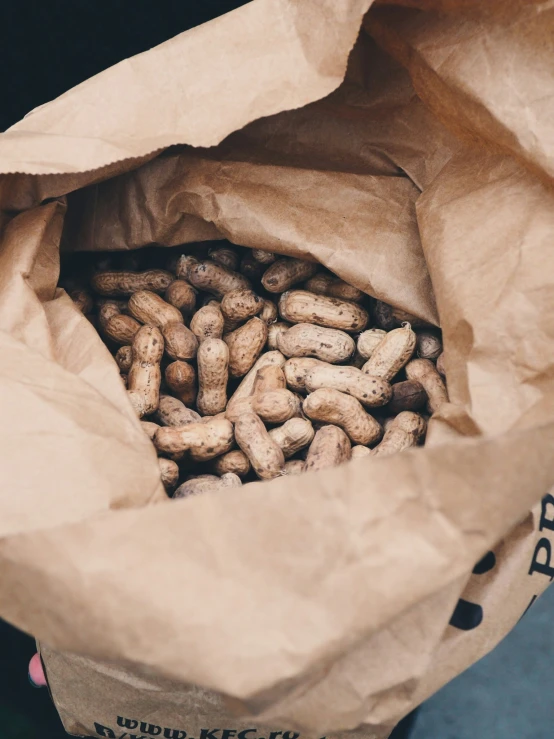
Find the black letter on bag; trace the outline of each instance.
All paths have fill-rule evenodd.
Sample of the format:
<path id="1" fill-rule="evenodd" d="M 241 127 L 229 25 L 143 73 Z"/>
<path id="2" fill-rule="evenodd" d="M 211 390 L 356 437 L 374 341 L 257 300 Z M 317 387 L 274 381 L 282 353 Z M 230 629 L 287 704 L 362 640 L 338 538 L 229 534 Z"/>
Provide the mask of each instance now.
<path id="1" fill-rule="evenodd" d="M 483 609 L 479 604 L 468 601 L 464 599 L 460 599 L 457 604 L 450 620 L 450 625 L 461 630 L 467 631 L 477 628 L 481 623 L 483 619 Z M 492 570 L 496 564 L 496 557 L 493 551 L 489 551 L 475 566 L 472 571 L 474 575 L 482 575 Z"/>
<path id="2" fill-rule="evenodd" d="M 152 736 L 157 736 L 161 734 L 162 728 L 156 725 L 146 724 L 145 722 L 141 722 L 140 727 L 140 731 L 144 733 L 149 734 Z"/>
<path id="3" fill-rule="evenodd" d="M 546 538 L 541 538 L 538 543 L 534 551 L 530 569 L 528 574 L 532 574 L 535 572 L 548 576 L 552 581 L 554 578 L 554 567 L 550 566 L 552 555 L 552 547 L 550 541 Z M 538 556 L 543 549 L 545 553 L 545 562 L 544 564 L 538 561 Z"/>
<path id="4" fill-rule="evenodd" d="M 164 739 L 186 739 L 187 733 L 184 731 L 173 729 L 166 728 L 164 731 Z"/>
<path id="5" fill-rule="evenodd" d="M 248 734 L 252 733 L 257 734 L 257 729 L 246 729 L 248 730 L 243 730 L 239 732 L 237 736 L 238 738 L 239 739 L 248 739 Z"/>
<path id="6" fill-rule="evenodd" d="M 94 727 L 97 734 L 101 737 L 107 737 L 110 739 L 115 739 L 115 734 L 112 729 L 101 725 L 97 723 L 94 723 Z"/>
<path id="7" fill-rule="evenodd" d="M 554 518 L 547 518 L 548 505 L 550 504 L 554 507 L 554 495 L 548 494 L 543 497 L 541 504 L 541 516 L 539 526 L 539 530 L 541 531 L 544 529 L 554 530 Z M 553 514 L 554 516 L 554 509 Z"/>
<path id="8" fill-rule="evenodd" d="M 138 720 L 132 720 L 121 717 L 118 716 L 117 721 L 117 725 L 123 728 L 132 729 L 136 729 L 138 726 Z"/>
<path id="9" fill-rule="evenodd" d="M 217 737 L 217 732 L 221 729 L 217 728 L 218 729 L 211 729 L 213 730 L 205 729 L 201 729 L 200 738 L 201 739 L 219 739 L 218 735 Z"/>

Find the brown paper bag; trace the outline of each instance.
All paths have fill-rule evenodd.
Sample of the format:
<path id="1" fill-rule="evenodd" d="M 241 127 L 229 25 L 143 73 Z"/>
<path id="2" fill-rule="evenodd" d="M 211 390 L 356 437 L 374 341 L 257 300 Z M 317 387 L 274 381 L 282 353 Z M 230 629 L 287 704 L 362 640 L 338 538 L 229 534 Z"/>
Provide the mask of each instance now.
<path id="1" fill-rule="evenodd" d="M 295 739 L 357 729 L 362 736 L 384 737 L 403 714 L 497 644 L 554 577 L 554 496 L 546 493 L 554 482 L 553 215 L 551 112 L 553 49 L 543 41 L 552 32 L 553 14 L 538 4 L 491 2 L 483 14 L 474 2 L 419 2 L 424 9 L 372 8 L 352 53 L 369 1 L 256 1 L 109 70 L 32 113 L 0 138 L 0 321 L 4 494 L 0 518 L 1 616 L 38 636 L 54 701 L 69 732 L 88 736 L 211 739 Z M 159 482 L 155 456 L 132 412 L 110 354 L 62 290 L 56 288 L 60 250 L 109 250 L 223 237 L 240 244 L 311 256 L 368 292 L 442 326 L 451 403 L 432 422 L 427 446 L 390 459 L 366 459 L 297 480 L 280 479 L 198 499 L 167 502 Z"/>

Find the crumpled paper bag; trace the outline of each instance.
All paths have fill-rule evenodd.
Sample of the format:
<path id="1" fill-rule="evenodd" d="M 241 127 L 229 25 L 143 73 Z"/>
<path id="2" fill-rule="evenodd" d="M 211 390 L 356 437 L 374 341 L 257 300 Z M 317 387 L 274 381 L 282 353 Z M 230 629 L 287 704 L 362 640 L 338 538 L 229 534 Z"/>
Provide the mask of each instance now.
<path id="1" fill-rule="evenodd" d="M 39 637 L 54 700 L 69 732 L 93 736 L 166 736 L 172 739 L 277 739 L 356 729 L 363 736 L 384 737 L 403 714 L 498 643 L 552 579 L 554 445 L 554 295 L 551 106 L 553 80 L 552 13 L 542 2 L 489 3 L 484 13 L 474 2 L 417 2 L 419 9 L 376 7 L 367 12 L 369 1 L 302 2 L 258 0 L 113 68 L 32 113 L 0 137 L 0 326 L 4 492 L 0 522 L 0 615 Z M 287 254 L 308 254 L 370 293 L 442 326 L 451 403 L 432 421 L 427 446 L 389 459 L 367 459 L 298 480 L 281 479 L 199 499 L 166 502 L 152 450 L 130 408 L 115 365 L 93 329 L 56 285 L 62 250 L 139 248 L 153 242 L 164 246 L 218 237 Z"/>

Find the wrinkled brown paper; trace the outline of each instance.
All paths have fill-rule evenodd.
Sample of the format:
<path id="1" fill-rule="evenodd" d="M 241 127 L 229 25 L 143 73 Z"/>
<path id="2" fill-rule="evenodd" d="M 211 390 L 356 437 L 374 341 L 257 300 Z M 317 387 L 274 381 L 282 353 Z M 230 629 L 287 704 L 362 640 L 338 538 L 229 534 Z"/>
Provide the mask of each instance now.
<path id="1" fill-rule="evenodd" d="M 52 693 L 68 732 L 91 736 L 163 736 L 172 739 L 296 739 L 299 732 L 318 737 L 358 727 L 361 737 L 384 737 L 402 716 L 500 641 L 554 576 L 554 498 L 546 493 L 554 483 L 554 191 L 552 187 L 554 71 L 553 10 L 545 2 L 491 2 L 484 8 L 473 0 L 406 0 L 410 8 L 374 7 L 363 21 L 370 0 L 256 1 L 113 68 L 32 113 L 0 138 L 0 277 L 1 411 L 4 485 L 0 521 L 0 615 L 39 638 Z M 154 242 L 164 246 L 223 237 L 239 243 L 317 259 L 365 291 L 442 326 L 451 402 L 431 424 L 428 446 L 390 459 L 367 459 L 298 480 L 280 479 L 198 499 L 164 502 L 154 452 L 131 411 L 114 362 L 89 324 L 57 286 L 60 242 L 66 250 L 139 248 Z"/>

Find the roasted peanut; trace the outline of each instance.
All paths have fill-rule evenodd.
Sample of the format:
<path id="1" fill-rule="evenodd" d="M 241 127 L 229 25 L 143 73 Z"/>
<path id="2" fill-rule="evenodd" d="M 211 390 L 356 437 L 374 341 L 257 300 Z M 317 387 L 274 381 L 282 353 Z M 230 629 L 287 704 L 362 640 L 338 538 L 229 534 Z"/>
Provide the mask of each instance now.
<path id="1" fill-rule="evenodd" d="M 388 404 L 383 408 L 383 412 L 388 414 L 395 415 L 403 411 L 415 411 L 424 407 L 427 401 L 427 395 L 421 383 L 413 380 L 406 380 L 408 381 L 399 382 L 392 385 L 392 397 Z"/>
<path id="2" fill-rule="evenodd" d="M 164 458 L 158 458 L 158 463 L 160 471 L 161 480 L 166 490 L 169 491 L 173 489 L 177 484 L 179 476 L 179 468 L 176 462 L 172 460 Z"/>
<path id="3" fill-rule="evenodd" d="M 301 414 L 301 403 L 299 397 L 287 389 L 278 389 L 276 390 L 270 390 L 262 394 L 254 395 L 252 399 L 252 411 L 258 415 L 264 422 L 273 424 L 282 423 L 292 418 Z"/>
<path id="4" fill-rule="evenodd" d="M 268 333 L 267 346 L 269 350 L 273 350 L 277 349 L 277 342 L 278 336 L 288 330 L 292 325 L 285 322 L 276 322 L 268 326 Z"/>
<path id="5" fill-rule="evenodd" d="M 121 346 L 117 351 L 115 355 L 115 360 L 121 372 L 125 374 L 129 372 L 132 362 L 132 348 L 129 344 L 125 346 Z"/>
<path id="6" fill-rule="evenodd" d="M 227 405 L 226 416 L 233 423 L 243 413 L 252 411 L 254 407 L 254 401 L 258 396 L 277 390 L 284 390 L 284 392 L 270 397 L 265 401 L 259 403 L 262 419 L 267 422 L 277 423 L 281 419 L 286 420 L 299 412 L 299 402 L 286 390 L 284 374 L 281 368 L 276 365 L 269 365 L 260 368 L 257 372 L 250 395 L 235 399 Z"/>
<path id="7" fill-rule="evenodd" d="M 214 415 L 224 411 L 227 404 L 227 385 L 229 370 L 229 350 L 227 344 L 221 339 L 210 338 L 201 343 L 197 355 L 199 389 L 197 399 L 197 407 L 201 414 Z"/>
<path id="8" fill-rule="evenodd" d="M 144 324 L 153 325 L 162 328 L 170 323 L 183 323 L 183 317 L 179 309 L 168 303 L 153 291 L 141 290 L 136 292 L 129 298 L 128 309 L 131 315 L 140 322 Z"/>
<path id="9" fill-rule="evenodd" d="M 226 293 L 239 288 L 250 288 L 250 284 L 247 278 L 241 274 L 228 269 L 222 265 L 210 260 L 203 260 L 189 267 L 187 271 L 187 280 L 196 288 L 215 295 L 220 300 Z"/>
<path id="10" fill-rule="evenodd" d="M 106 305 L 114 306 L 118 309 L 120 313 L 127 313 L 128 301 L 123 299 L 107 298 L 98 298 L 96 302 L 98 307 L 99 311 Z"/>
<path id="11" fill-rule="evenodd" d="M 182 323 L 175 322 L 166 324 L 162 328 L 162 334 L 164 338 L 166 354 L 172 359 L 177 360 L 188 360 L 193 359 L 196 355 L 198 347 L 198 340 L 194 333 Z"/>
<path id="12" fill-rule="evenodd" d="M 249 319 L 257 315 L 263 308 L 264 301 L 250 289 L 240 288 L 228 292 L 223 297 L 221 303 L 221 310 L 226 320 L 240 323 Z"/>
<path id="13" fill-rule="evenodd" d="M 70 291 L 69 296 L 74 304 L 83 314 L 87 314 L 91 312 L 94 306 L 94 302 L 92 296 L 86 290 L 77 288 Z"/>
<path id="14" fill-rule="evenodd" d="M 403 411 L 390 421 L 386 429 L 382 440 L 371 452 L 372 456 L 387 456 L 401 451 L 407 448 L 415 446 L 424 436 L 426 428 L 426 422 L 419 414 L 407 411 Z"/>
<path id="15" fill-rule="evenodd" d="M 349 335 L 339 330 L 306 323 L 300 323 L 292 326 L 289 330 L 278 335 L 277 340 L 278 349 L 287 357 L 314 357 L 333 364 L 345 362 L 353 356 L 355 349 L 355 342 Z"/>
<path id="16" fill-rule="evenodd" d="M 274 253 L 267 251 L 259 249 L 252 249 L 251 254 L 253 259 L 261 264 L 266 265 L 272 264 L 276 261 L 276 257 Z"/>
<path id="17" fill-rule="evenodd" d="M 392 314 L 398 326 L 400 326 L 404 323 L 410 323 L 411 327 L 422 328 L 427 327 L 430 325 L 422 319 L 421 319 L 416 316 L 401 309 L 392 307 Z"/>
<path id="18" fill-rule="evenodd" d="M 164 426 L 158 429 L 154 438 L 154 444 L 159 451 L 166 454 L 177 455 L 188 452 L 192 461 L 207 461 L 230 451 L 234 441 L 232 424 L 227 419 L 217 419 L 206 423 L 199 422 L 177 427 Z"/>
<path id="19" fill-rule="evenodd" d="M 315 433 L 312 425 L 309 420 L 301 418 L 291 418 L 282 425 L 269 431 L 269 435 L 281 448 L 286 459 L 292 457 L 295 453 L 309 445 L 312 441 Z"/>
<path id="20" fill-rule="evenodd" d="M 91 282 L 93 289 L 101 295 L 112 297 L 125 296 L 132 296 L 136 291 L 146 290 L 158 293 L 163 293 L 175 278 L 170 272 L 158 269 L 153 269 L 141 272 L 115 271 L 98 272 L 92 278 Z"/>
<path id="21" fill-rule="evenodd" d="M 106 302 L 100 307 L 99 314 L 99 324 L 104 334 L 113 341 L 120 344 L 129 345 L 133 340 L 140 327 L 140 323 L 130 316 L 121 314 L 120 307 L 114 302 Z"/>
<path id="22" fill-rule="evenodd" d="M 273 324 L 277 321 L 278 317 L 278 310 L 276 305 L 273 301 L 266 299 L 262 299 L 263 306 L 259 316 L 269 326 Z"/>
<path id="23" fill-rule="evenodd" d="M 191 476 L 184 482 L 180 485 L 173 495 L 173 499 L 177 499 L 190 497 L 212 491 L 217 490 L 220 485 L 220 477 L 216 475 L 202 474 L 203 475 Z"/>
<path id="24" fill-rule="evenodd" d="M 285 357 L 278 351 L 272 351 L 261 355 L 252 368 L 245 376 L 233 395 L 230 399 L 227 407 L 227 411 L 232 411 L 234 405 L 240 403 L 244 398 L 248 398 L 252 394 L 258 371 L 264 367 L 273 365 L 281 367 L 285 366 Z"/>
<path id="25" fill-rule="evenodd" d="M 355 444 L 368 445 L 376 442 L 382 436 L 382 429 L 379 423 L 363 409 L 362 405 L 353 397 L 332 389 L 318 389 L 309 395 L 304 401 L 303 406 L 304 412 L 310 419 L 339 426 L 344 430 Z"/>
<path id="26" fill-rule="evenodd" d="M 427 359 L 432 361 L 436 361 L 442 352 L 442 343 L 440 337 L 435 332 L 428 330 L 421 330 L 416 333 L 416 351 L 418 358 Z"/>
<path id="27" fill-rule="evenodd" d="M 269 391 L 286 388 L 286 381 L 283 369 L 278 365 L 268 365 L 258 369 L 255 378 L 252 390 L 252 395 L 256 395 L 265 393 Z"/>
<path id="28" fill-rule="evenodd" d="M 226 472 L 221 475 L 221 488 L 227 488 L 242 487 L 242 482 L 239 476 L 234 473 L 230 472 Z"/>
<path id="29" fill-rule="evenodd" d="M 416 336 L 408 323 L 401 328 L 395 329 L 388 333 L 374 350 L 370 358 L 363 367 L 363 372 L 375 377 L 380 377 L 390 382 L 401 369 L 407 364 L 414 352 L 416 344 Z"/>
<path id="30" fill-rule="evenodd" d="M 192 255 L 188 254 L 184 254 L 179 257 L 176 264 L 175 271 L 177 278 L 183 280 L 188 281 L 188 276 L 191 269 L 195 266 L 199 264 L 198 259 Z"/>
<path id="31" fill-rule="evenodd" d="M 311 444 L 307 455 L 304 467 L 304 471 L 308 472 L 327 468 L 337 466 L 347 461 L 351 458 L 351 446 L 349 438 L 342 429 L 334 425 L 325 425 L 317 431 Z"/>
<path id="32" fill-rule="evenodd" d="M 264 422 L 273 424 L 282 423 L 291 418 L 301 414 L 301 404 L 299 399 L 287 389 L 269 390 L 261 395 L 252 395 L 236 402 L 226 409 L 226 418 L 232 422 L 235 423 L 238 418 L 245 413 L 254 412 L 258 414 Z"/>
<path id="33" fill-rule="evenodd" d="M 233 271 L 237 270 L 239 263 L 239 258 L 237 253 L 234 249 L 227 247 L 213 247 L 208 250 L 208 256 L 217 263 L 222 265 L 228 269 Z"/>
<path id="34" fill-rule="evenodd" d="M 240 487 L 242 483 L 239 477 L 232 473 L 225 473 L 220 477 L 213 475 L 201 475 L 191 478 L 178 487 L 173 496 L 173 499 L 185 498 L 208 492 L 215 492 L 220 491 L 226 488 Z"/>
<path id="35" fill-rule="evenodd" d="M 253 396 L 246 398 L 241 398 L 233 403 L 227 403 L 227 408 L 225 412 L 225 416 L 231 423 L 235 423 L 237 419 L 244 413 L 251 413 Z"/>
<path id="36" fill-rule="evenodd" d="M 357 341 L 357 349 L 360 355 L 366 360 L 370 358 L 381 341 L 385 336 L 387 332 L 381 329 L 375 328 L 367 330 L 360 334 Z"/>
<path id="37" fill-rule="evenodd" d="M 436 368 L 440 375 L 444 378 L 446 378 L 446 370 L 444 360 L 444 353 L 442 352 L 437 359 L 436 364 Z"/>
<path id="38" fill-rule="evenodd" d="M 371 451 L 368 447 L 361 445 L 357 445 L 352 447 L 351 452 L 351 459 L 357 459 L 365 457 L 371 455 Z"/>
<path id="39" fill-rule="evenodd" d="M 209 338 L 221 339 L 223 334 L 224 326 L 224 317 L 219 307 L 215 305 L 207 305 L 200 308 L 193 316 L 190 322 L 190 329 L 197 338 L 200 343 Z"/>
<path id="40" fill-rule="evenodd" d="M 176 308 L 182 313 L 189 314 L 193 312 L 196 305 L 196 300 L 197 294 L 195 289 L 184 280 L 175 279 L 168 287 L 165 293 L 165 300 L 170 304 Z"/>
<path id="41" fill-rule="evenodd" d="M 161 379 L 160 362 L 163 356 L 164 344 L 162 335 L 158 328 L 151 326 L 143 326 L 137 331 L 132 344 L 132 363 L 128 376 L 128 395 L 135 410 L 139 417 L 152 413 L 158 408 Z"/>
<path id="42" fill-rule="evenodd" d="M 420 328 L 429 327 L 428 323 L 414 315 L 403 310 L 389 305 L 381 301 L 376 301 L 373 310 L 375 322 L 379 328 L 389 331 L 399 327 L 404 323 L 410 323 L 411 326 Z"/>
<path id="43" fill-rule="evenodd" d="M 358 302 L 363 299 L 364 293 L 360 290 L 354 287 L 335 276 L 320 273 L 309 279 L 304 286 L 306 290 L 316 294 L 325 295 L 343 300 L 354 302 Z"/>
<path id="44" fill-rule="evenodd" d="M 197 412 L 187 407 L 183 402 L 176 398 L 168 395 L 160 394 L 159 406 L 156 412 L 156 418 L 162 426 L 167 426 L 178 427 L 198 422 L 202 419 Z"/>
<path id="45" fill-rule="evenodd" d="M 235 330 L 241 325 L 241 321 L 232 320 L 224 317 L 224 326 L 223 335 L 230 333 Z"/>
<path id="46" fill-rule="evenodd" d="M 255 472 L 260 479 L 271 479 L 282 474 L 285 462 L 283 452 L 276 442 L 270 437 L 261 419 L 254 413 L 250 412 L 240 415 L 235 424 L 235 437 L 238 445 L 248 458 Z"/>
<path id="47" fill-rule="evenodd" d="M 304 460 L 289 460 L 285 462 L 284 468 L 282 474 L 289 475 L 299 475 L 304 472 L 305 464 Z"/>
<path id="48" fill-rule="evenodd" d="M 275 293 L 281 293 L 290 289 L 293 285 L 303 282 L 313 276 L 318 269 L 318 265 L 315 263 L 293 258 L 280 258 L 268 267 L 264 273 L 261 281 L 263 286 L 268 292 Z"/>
<path id="49" fill-rule="evenodd" d="M 99 324 L 105 336 L 117 344 L 130 345 L 141 325 L 140 323 L 130 316 L 118 313 L 114 313 L 107 321 L 104 321 L 104 316 L 99 314 Z"/>
<path id="50" fill-rule="evenodd" d="M 398 324 L 393 315 L 393 308 L 382 301 L 377 300 L 374 304 L 373 309 L 373 316 L 377 327 L 387 332 L 392 330 L 398 327 Z"/>
<path id="51" fill-rule="evenodd" d="M 232 377 L 240 377 L 245 375 L 252 367 L 260 355 L 267 340 L 268 328 L 266 323 L 257 317 L 249 319 L 245 324 L 234 331 L 224 336 L 224 340 L 229 349 L 229 372 Z"/>
<path id="52" fill-rule="evenodd" d="M 222 488 L 240 487 L 242 486 L 242 482 L 239 477 L 240 476 L 230 472 L 228 472 L 221 475 Z"/>
<path id="53" fill-rule="evenodd" d="M 167 386 L 181 402 L 188 406 L 192 406 L 196 401 L 197 388 L 196 387 L 196 374 L 194 368 L 186 362 L 178 360 L 171 363 L 166 367 L 164 378 Z"/>
<path id="54" fill-rule="evenodd" d="M 367 311 L 357 304 L 324 295 L 317 295 L 304 290 L 291 290 L 282 294 L 279 303 L 279 311 L 282 318 L 291 323 L 309 323 L 324 327 L 338 329 L 352 333 L 364 330 L 369 318 Z"/>
<path id="55" fill-rule="evenodd" d="M 223 475 L 227 473 L 233 473 L 241 477 L 246 476 L 250 470 L 250 463 L 246 455 L 240 450 L 233 450 L 213 460 L 211 464 L 211 468 L 216 475 Z"/>
<path id="56" fill-rule="evenodd" d="M 144 431 L 152 441 L 155 435 L 155 434 L 160 427 L 159 425 L 153 422 L 147 421 L 140 421 L 141 426 Z"/>
<path id="57" fill-rule="evenodd" d="M 323 388 L 331 388 L 350 395 L 355 398 L 366 407 L 373 407 L 385 405 L 392 398 L 392 388 L 388 381 L 368 375 L 355 367 L 347 366 L 339 366 L 327 364 L 319 364 L 308 372 L 305 379 L 305 387 L 310 392 Z"/>
<path id="58" fill-rule="evenodd" d="M 406 375 L 409 380 L 414 380 L 420 382 L 428 396 L 427 408 L 431 414 L 435 413 L 443 404 L 448 402 L 448 396 L 445 384 L 433 363 L 427 359 L 414 359 L 406 365 Z"/>
<path id="59" fill-rule="evenodd" d="M 258 280 L 263 274 L 267 266 L 257 261 L 253 258 L 251 253 L 247 253 L 241 260 L 239 271 L 247 278 L 254 281 Z"/>
<path id="60" fill-rule="evenodd" d="M 284 371 L 286 383 L 289 389 L 296 392 L 306 392 L 306 378 L 309 372 L 316 367 L 321 366 L 327 366 L 328 363 L 322 361 L 314 358 L 300 357 L 294 357 L 287 360 L 284 365 Z"/>

